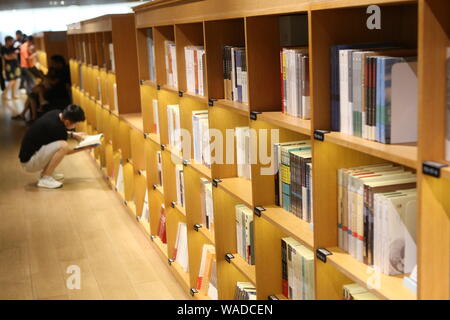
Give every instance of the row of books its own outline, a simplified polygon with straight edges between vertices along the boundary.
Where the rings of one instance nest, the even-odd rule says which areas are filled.
[[[188,254],[187,231],[187,225],[183,222],[179,222],[178,225],[177,234],[173,252],[172,259],[180,265],[184,272],[189,272],[189,258]]]
[[[245,259],[248,264],[253,265],[255,264],[254,243],[254,230],[253,215],[253,211],[244,205],[240,204],[235,206],[236,224],[237,251],[240,256]]]
[[[235,300],[256,300],[256,288],[252,283],[248,282],[236,282]]]
[[[246,178],[247,179],[251,179],[251,147],[252,149],[251,140],[252,142],[251,132],[250,128],[245,126],[245,127],[235,127],[236,145],[237,172],[238,177]],[[256,143],[255,139],[253,139],[253,142]]]
[[[205,49],[201,46],[187,46],[184,48],[185,52],[186,81],[187,87],[187,91],[190,93],[196,94],[201,96],[205,96],[205,86],[204,79],[206,79],[206,68],[204,68],[205,62]]]
[[[332,117],[332,129],[344,133],[387,144],[417,142],[417,63],[416,50],[403,49],[393,44],[383,43],[381,44],[369,44],[339,45],[331,47],[331,67],[332,99],[331,103]]]
[[[402,167],[391,164],[379,164],[338,170],[338,244],[340,248],[346,251],[357,260],[373,266],[382,273],[389,275],[394,275],[410,273],[416,264],[416,226],[417,206],[416,175],[406,170]]]
[[[178,78],[177,69],[176,50],[176,46],[174,42],[172,41],[166,40],[164,44],[165,44],[165,56],[166,78],[166,84],[172,87],[177,88],[178,88]]]
[[[224,95],[226,99],[243,103],[248,103],[248,89],[247,72],[246,51],[244,47],[224,46],[223,51],[223,60],[224,82]]]
[[[287,211],[294,213],[295,215],[309,223],[313,223],[312,188],[312,165],[311,161],[312,157],[312,153],[311,145],[309,140],[301,141],[281,143],[274,144],[273,151],[275,168],[277,173],[275,176],[275,197],[278,205]]]
[[[378,297],[371,293],[365,288],[356,283],[351,283],[353,284],[348,284],[343,286],[343,299],[346,300],[380,300]]]
[[[310,250],[291,237],[281,238],[282,258],[282,292],[289,300],[312,300],[315,298],[314,269],[314,253]]]
[[[211,167],[211,159],[210,142],[209,129],[208,114],[208,110],[200,110],[196,111],[192,111],[192,120],[193,142],[193,147],[194,159],[197,163],[201,163],[207,166],[207,167]]]
[[[169,144],[175,149],[179,151],[181,151],[180,120],[180,114],[179,105],[177,104],[175,105],[167,105],[167,114],[168,128],[168,132]]]
[[[201,188],[201,198],[202,220],[202,226],[206,227],[211,233],[214,238],[214,209],[213,205],[212,186],[212,182],[209,180],[204,178],[200,178]]]
[[[280,52],[281,76],[281,85],[282,109],[286,114],[305,119],[310,119],[310,100],[309,77],[309,67],[308,48],[283,48]]]
[[[185,202],[184,181],[184,168],[182,164],[178,164],[176,165],[175,166],[175,170],[176,186],[177,202],[181,207],[185,207]]]
[[[202,248],[202,253],[200,266],[199,273],[197,279],[196,289],[197,289],[199,293],[209,296],[211,299],[216,300],[218,299],[217,284],[217,273],[216,258],[215,247],[209,244],[205,244]]]

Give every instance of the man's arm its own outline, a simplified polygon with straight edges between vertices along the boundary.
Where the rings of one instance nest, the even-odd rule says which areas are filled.
[[[68,134],[69,138],[72,138],[80,142],[81,141],[84,139],[87,134],[83,132],[78,132],[68,131]]]

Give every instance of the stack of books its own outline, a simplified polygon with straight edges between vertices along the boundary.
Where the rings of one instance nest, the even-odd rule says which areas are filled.
[[[209,296],[211,299],[216,300],[218,299],[217,284],[217,276],[216,257],[215,248],[213,245],[205,244],[202,249],[202,254],[199,272],[198,276],[197,281],[196,289],[202,294]]]
[[[181,206],[181,207],[185,207],[185,203],[184,182],[184,175],[183,168],[184,168],[182,164],[177,164],[175,167],[176,188],[177,196],[177,204]]]
[[[416,142],[418,133],[417,124],[417,62],[416,51],[399,48],[392,44],[362,44],[360,45],[339,45],[331,47],[332,80],[332,129],[337,131],[375,141],[388,144]]]
[[[212,192],[212,182],[204,178],[200,178],[202,186],[201,187],[201,193],[202,215],[202,225],[210,230],[211,234],[214,235],[214,212]]]
[[[410,273],[416,264],[416,222],[417,206],[416,175],[402,167],[391,164],[379,164],[338,170],[338,244],[340,248],[346,251],[357,260],[372,266],[384,274],[391,275]]]
[[[201,163],[207,166],[207,167],[211,167],[211,162],[209,130],[208,115],[208,110],[201,110],[197,111],[192,111],[192,119],[193,139],[194,159],[197,163]]]
[[[280,53],[281,77],[282,110],[286,114],[305,119],[310,119],[310,101],[309,78],[309,67],[308,48],[283,48]]]
[[[169,144],[175,149],[179,151],[181,151],[181,147],[180,124],[180,116],[179,105],[167,105],[167,112],[168,130]]]
[[[378,297],[371,293],[365,288],[359,285],[359,284],[354,283],[352,284],[348,284],[343,286],[343,299],[346,300],[380,300]]]
[[[244,47],[224,46],[223,53],[224,84],[224,91],[225,99],[244,103],[248,103],[248,89],[247,72],[246,51]]]
[[[201,46],[187,46],[185,49],[186,79],[187,87],[187,91],[190,93],[202,96],[205,96],[205,89],[204,79],[206,79],[206,68],[204,68],[205,62],[205,49]]]
[[[172,258],[180,265],[185,272],[189,272],[189,260],[188,256],[187,233],[187,227],[186,223],[180,222],[178,224],[178,229]]]
[[[255,264],[254,247],[254,232],[253,215],[253,211],[244,205],[235,205],[236,219],[236,229],[237,247],[237,251],[240,256],[245,259],[248,264],[253,265]]]
[[[256,300],[256,288],[254,285],[249,282],[237,282],[236,285],[235,299],[238,300]]]
[[[146,31],[147,47],[147,52],[149,67],[149,80],[154,81],[156,81],[155,70],[155,60],[154,43],[153,39],[152,28],[148,28]]]
[[[235,127],[236,144],[237,166],[237,173],[238,177],[246,178],[247,179],[251,179],[251,165],[252,161],[251,146],[251,132],[249,127]]]
[[[289,237],[281,239],[282,255],[282,292],[289,300],[315,300],[314,269],[314,253],[294,239]]]
[[[178,88],[177,75],[177,71],[176,50],[176,46],[174,42],[166,40],[165,43],[165,55],[166,77],[166,84],[172,87],[177,88]]]
[[[312,178],[311,145],[309,140],[304,141],[288,142],[274,144],[274,148],[273,152],[274,158],[274,166],[278,174],[275,175],[275,194],[276,204],[309,223],[313,222]]]

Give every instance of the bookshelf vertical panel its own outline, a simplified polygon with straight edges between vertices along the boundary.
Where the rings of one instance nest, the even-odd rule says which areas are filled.
[[[223,48],[225,45],[245,47],[245,32],[244,19],[231,19],[233,20],[207,21],[206,20],[204,29],[205,35],[206,64],[207,66],[207,87],[208,97],[218,99],[224,99],[224,86],[223,63]]]
[[[260,300],[266,300],[268,296],[282,293],[282,267],[281,244],[281,240],[285,235],[277,228],[265,219],[254,217],[255,239],[254,237],[255,252],[256,272],[257,298]]]
[[[329,263],[324,263],[316,258],[315,261],[316,287],[316,299],[321,300],[342,300],[342,296],[343,286],[347,284],[354,283],[354,281],[347,277],[333,266]]]
[[[185,92],[187,91],[186,72],[185,51],[184,48],[187,46],[204,46],[203,23],[193,23],[191,24],[181,24],[175,25],[175,37],[176,41],[178,81],[179,90]]]
[[[141,100],[142,112],[144,132],[147,133],[155,133],[154,130],[155,120],[153,114],[153,100],[157,98],[157,92],[155,87],[146,85],[141,85]]]
[[[136,211],[136,215],[137,217],[141,217],[144,201],[147,188],[147,182],[145,176],[142,175],[138,173],[134,173],[134,199]]]
[[[432,160],[445,163],[446,101],[446,50],[450,45],[450,23],[447,13],[450,9],[449,1],[433,0],[424,0],[419,2],[419,94],[419,136],[419,158],[420,162]],[[418,294],[420,299],[450,299],[450,293],[447,286],[442,285],[437,286],[436,283],[450,284],[450,206],[448,192],[450,185],[448,180],[443,178],[438,179],[420,174],[419,185],[420,198],[419,203],[418,234]]]
[[[245,20],[247,55],[248,83],[249,83],[249,99],[250,111],[277,111],[281,110],[280,79],[280,41],[278,15],[269,16],[247,17]]]

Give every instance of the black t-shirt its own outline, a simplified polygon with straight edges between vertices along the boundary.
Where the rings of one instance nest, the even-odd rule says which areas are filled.
[[[28,162],[33,155],[44,145],[60,140],[67,140],[68,137],[67,130],[64,124],[60,119],[59,115],[61,111],[59,110],[54,110],[47,113],[37,120],[35,122],[28,130],[23,138],[19,156],[21,162],[24,163]]]

